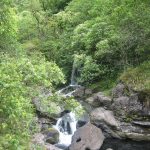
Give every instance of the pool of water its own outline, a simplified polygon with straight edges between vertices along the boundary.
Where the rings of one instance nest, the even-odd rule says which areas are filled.
[[[104,143],[103,144],[103,145],[100,150],[105,150],[109,148],[112,148],[114,150],[150,150],[150,142],[143,141],[141,142],[129,140],[125,140],[113,139],[105,139]]]

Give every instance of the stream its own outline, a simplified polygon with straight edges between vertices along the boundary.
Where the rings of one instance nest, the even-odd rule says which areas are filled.
[[[59,141],[57,145],[56,143],[56,146],[62,149],[67,149],[67,147],[71,144],[72,138],[72,137],[77,129],[76,130],[77,121],[74,113],[73,112],[69,112],[65,114],[60,118],[58,119],[56,124],[53,127],[58,130],[59,134]],[[111,138],[109,139],[105,139],[103,144],[100,150],[137,150],[150,150],[150,143],[148,142],[141,141],[123,140]],[[76,90],[76,89],[80,87],[81,86],[77,84],[76,79],[75,73],[76,71],[75,65],[73,65],[71,77],[71,81],[70,85],[58,91],[57,93],[60,94],[65,97],[70,97]]]

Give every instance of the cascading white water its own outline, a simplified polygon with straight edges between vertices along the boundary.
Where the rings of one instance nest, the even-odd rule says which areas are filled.
[[[75,116],[76,115],[73,112],[67,113],[65,115],[58,119],[58,120],[55,126],[53,127],[58,130],[59,134],[59,143],[57,144],[68,146],[71,144],[72,137],[74,133],[76,130],[76,126],[77,122]],[[75,61],[74,61],[72,69],[71,80],[71,81],[70,85],[58,91],[57,94],[58,94],[65,97],[71,97],[76,90],[80,87],[81,87],[81,86],[77,84],[75,75],[76,71]]]
[[[72,112],[65,114],[63,117],[59,118],[55,126],[53,127],[59,131],[59,143],[57,144],[66,145],[64,146],[69,146],[71,143],[72,137],[74,133],[76,130],[76,123],[77,123],[75,118],[75,114]]]

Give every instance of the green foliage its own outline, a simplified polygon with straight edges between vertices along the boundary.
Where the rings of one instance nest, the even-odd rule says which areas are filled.
[[[54,94],[54,95],[47,98],[47,105],[46,103],[44,104],[48,109],[50,111],[46,111],[50,113],[49,114],[53,116],[54,114],[58,114],[60,112],[64,109],[65,110],[69,110],[75,113],[77,117],[79,117],[83,114],[84,110],[84,109],[79,102],[72,97],[63,97],[63,96],[58,94]],[[43,104],[43,101],[42,102]]]
[[[15,10],[11,7],[12,1],[10,0],[1,0],[0,3],[0,52],[4,51],[5,49],[5,53],[7,51],[13,51],[14,53],[14,48],[17,43],[16,39],[17,37],[17,17],[15,13]]]
[[[52,13],[56,13],[62,10],[64,10],[65,6],[72,0],[40,0],[41,5],[44,11],[50,11]]]
[[[118,75],[123,72],[121,79],[127,83],[132,85],[135,90],[149,90],[149,66],[150,50],[149,52],[150,42],[150,12],[150,0],[111,0],[59,0],[0,0],[0,50],[2,53],[0,68],[0,92],[1,96],[0,109],[1,131],[2,131],[0,140],[3,144],[1,149],[27,149],[29,130],[29,125],[32,119],[33,113],[33,109],[31,103],[31,99],[39,93],[41,87],[54,88],[60,83],[64,83],[64,77],[63,72],[67,77],[69,82],[73,63],[74,61],[77,72],[77,79],[79,83],[86,85],[92,84],[93,88],[103,90],[107,93],[114,83]],[[58,111],[61,105],[67,109],[70,108],[75,109],[75,107],[80,108],[77,102],[71,98],[67,99],[54,95],[55,96],[43,99],[43,105],[50,115]],[[59,108],[55,110],[52,108]],[[63,70],[59,69],[60,66]]]
[[[141,64],[141,65],[135,68],[130,68],[125,71],[121,76],[120,79],[126,83],[127,84],[132,86],[134,90],[141,91],[143,91],[150,90],[150,61],[148,61]]]
[[[77,69],[78,73],[78,82],[83,84],[84,83],[89,83],[93,80],[97,78],[100,74],[100,71],[102,75],[103,74],[103,70],[100,70],[100,68],[94,61],[91,56],[87,56],[84,54],[80,54],[82,55],[75,55],[74,62],[75,60],[75,68]]]
[[[52,87],[60,83],[64,82],[64,77],[61,71],[55,63],[44,61],[46,60],[39,56],[30,56],[30,58],[25,57],[17,58],[11,57],[4,55],[1,60],[0,69],[0,79],[1,77],[0,86],[0,93],[1,97],[0,106],[0,112],[1,126],[0,124],[1,132],[1,141],[0,139],[1,148],[6,149],[10,149],[14,150],[19,149],[28,149],[28,143],[30,132],[29,128],[32,121],[33,113],[33,108],[31,102],[32,98],[39,93],[39,86],[46,87]]]

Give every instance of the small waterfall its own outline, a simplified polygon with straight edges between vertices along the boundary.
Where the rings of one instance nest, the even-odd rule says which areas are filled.
[[[76,78],[75,75],[76,70],[75,61],[73,63],[71,78],[71,82],[70,85],[77,85],[75,78]]]
[[[76,115],[72,112],[68,113],[65,114],[65,115],[58,119],[57,123],[53,127],[58,130],[59,134],[59,141],[58,145],[60,145],[69,146],[71,143],[72,137],[74,133],[76,130],[76,126],[77,122],[75,116]],[[76,90],[81,87],[81,86],[77,84],[76,79],[76,75],[75,77],[76,71],[75,61],[74,61],[72,69],[71,80],[71,81],[70,85],[65,87],[65,88],[60,89],[57,93],[58,94],[65,97],[71,97]]]
[[[74,133],[76,130],[76,124],[77,122],[75,118],[75,114],[72,112],[65,114],[63,117],[59,118],[55,126],[53,127],[59,131],[59,143],[57,144],[66,145],[64,146],[69,146],[71,143],[72,137]]]

